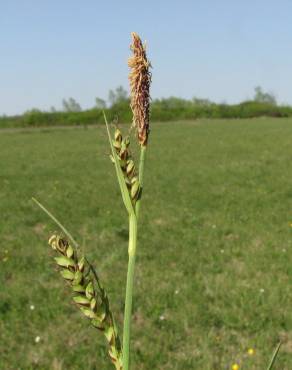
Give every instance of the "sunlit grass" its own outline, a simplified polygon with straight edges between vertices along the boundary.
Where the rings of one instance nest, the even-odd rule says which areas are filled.
[[[292,120],[261,119],[246,121],[223,121],[161,124],[153,125],[145,182],[145,191],[141,218],[140,245],[136,271],[133,337],[133,369],[231,369],[235,363],[242,369],[257,369],[266,367],[280,338],[283,343],[277,363],[278,368],[292,368],[291,298],[292,190]],[[124,287],[127,257],[127,230],[121,217],[123,207],[111,164],[108,160],[109,153],[105,128],[86,130],[79,129],[23,133],[0,133],[1,160],[0,165],[1,244],[0,257],[0,327],[1,369],[72,369],[100,369],[109,369],[105,344],[84,319],[76,320],[79,314],[66,298],[67,291],[48,262],[49,249],[44,241],[56,228],[30,201],[31,196],[37,197],[63,221],[81,245],[86,246],[86,253],[95,264],[107,287],[120,328],[122,323]],[[72,329],[74,320],[74,336],[66,336]],[[96,368],[96,357],[102,359]],[[254,349],[253,356],[247,352],[250,348]]]

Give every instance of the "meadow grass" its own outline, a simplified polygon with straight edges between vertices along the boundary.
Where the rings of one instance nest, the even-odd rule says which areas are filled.
[[[283,341],[275,369],[292,369],[292,325],[291,298],[292,254],[292,119],[246,120],[179,122],[153,124],[147,161],[147,168],[139,234],[139,248],[136,267],[132,335],[132,351],[133,369],[175,369],[226,370],[238,362],[241,369],[265,369],[279,340]],[[70,302],[68,290],[54,271],[50,248],[45,241],[57,228],[30,200],[34,195],[63,222],[77,240],[95,266],[107,289],[118,326],[122,327],[128,236],[124,210],[112,165],[108,159],[109,150],[105,127],[86,130],[81,129],[0,133],[1,160],[0,165],[1,248],[0,253],[0,369],[111,369],[106,352],[106,344]],[[250,348],[256,350],[252,356],[246,352]]]

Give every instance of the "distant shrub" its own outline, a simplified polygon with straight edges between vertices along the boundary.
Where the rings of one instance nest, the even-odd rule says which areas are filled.
[[[202,118],[230,119],[233,118],[253,118],[266,116],[269,117],[292,117],[292,107],[288,106],[278,106],[271,102],[251,101],[247,101],[237,104],[232,105],[226,104],[217,104],[205,99],[200,99],[186,100],[174,97],[164,99],[158,99],[153,101],[151,107],[151,117],[152,121],[192,120]],[[33,127],[83,125],[102,124],[103,120],[102,109],[97,108],[81,111],[60,112],[56,111],[48,112],[44,112],[34,109],[19,116],[6,116],[0,117],[0,127]],[[118,99],[110,108],[105,109],[107,115],[111,121],[116,121],[120,123],[126,123],[131,121],[132,117],[131,110],[129,106],[129,98]]]

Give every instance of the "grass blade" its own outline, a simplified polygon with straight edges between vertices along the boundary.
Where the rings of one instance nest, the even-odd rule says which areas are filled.
[[[44,206],[37,200],[33,197],[32,196],[32,200],[49,216],[64,233],[71,241],[73,245],[77,248],[80,246],[78,244],[72,236],[71,234],[57,218]],[[92,272],[95,278],[99,288],[102,289],[97,273],[94,267],[89,261],[86,257],[84,257]]]
[[[109,127],[105,113],[103,112],[105,122],[109,140],[112,154],[113,157],[115,162],[115,167],[119,184],[124,204],[129,214],[133,214],[135,212],[134,211],[125,180],[121,169],[119,164],[119,160],[116,154],[116,152],[113,146],[111,135],[109,129]]]
[[[268,367],[267,370],[271,370],[272,369],[277,357],[279,351],[282,343],[280,342],[282,341],[280,341],[275,350],[273,354],[272,358]]]
[[[59,227],[64,233],[72,242],[75,247],[78,248],[78,244],[69,232],[54,215],[44,206],[36,199],[33,196],[32,199],[48,216],[49,216]]]

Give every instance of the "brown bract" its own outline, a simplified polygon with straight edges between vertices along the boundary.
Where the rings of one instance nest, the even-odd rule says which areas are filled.
[[[131,69],[129,77],[131,92],[131,107],[133,114],[133,125],[137,130],[138,140],[141,146],[146,146],[147,144],[149,133],[149,116],[150,96],[149,89],[150,91],[151,75],[148,69],[152,66],[147,59],[145,46],[143,45],[139,36],[133,32],[132,35],[132,43],[130,47],[134,55],[130,57],[128,61],[128,65]]]

